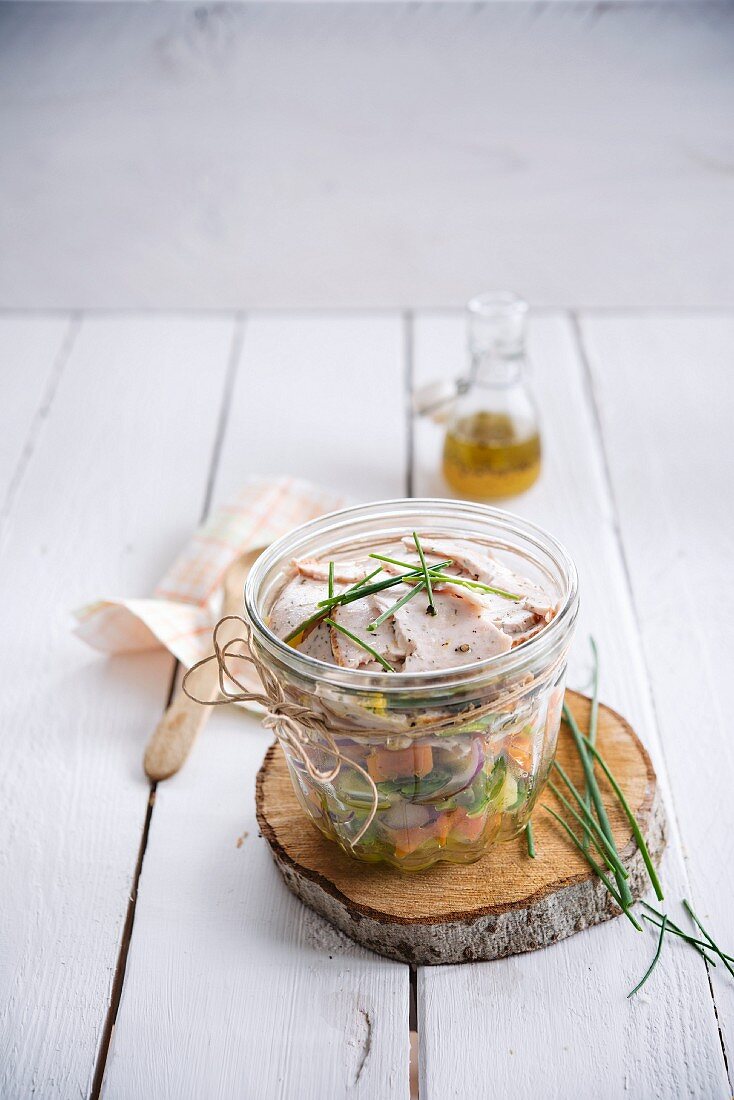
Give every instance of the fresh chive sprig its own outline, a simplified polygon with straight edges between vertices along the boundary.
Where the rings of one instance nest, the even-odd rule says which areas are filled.
[[[592,745],[596,745],[598,724],[599,699],[598,695],[599,683],[599,669],[598,650],[594,638],[590,636],[589,640],[593,659],[592,690],[588,737]],[[588,810],[591,811],[591,794],[588,785],[585,785],[585,804]],[[584,838],[584,843],[588,842],[588,838]]]
[[[685,932],[668,917],[667,922],[667,932],[675,935],[694,947],[706,962],[715,967],[715,961],[706,953],[706,949],[710,949],[708,942],[699,940]],[[650,912],[643,915],[643,919],[659,928],[664,914],[643,900],[640,904]],[[726,956],[729,960],[734,962],[734,957]],[[649,916],[651,912],[655,916]]]
[[[628,994],[626,999],[630,999],[643,986],[650,976],[655,968],[660,956],[668,920],[667,915],[664,915],[662,921],[656,949],[654,956],[648,968],[642,978]]]
[[[564,702],[563,709],[563,716],[571,732],[583,769],[587,787],[590,793],[600,827],[610,844],[616,849],[613,833],[594,772],[593,765],[586,746],[587,742],[568,706]],[[625,908],[632,904],[633,899],[626,879],[619,874],[615,874],[620,896],[625,901]]]
[[[331,600],[334,596],[334,562],[332,559],[329,563],[328,578],[328,596]]]
[[[378,567],[364,578],[342,593],[327,598],[318,602],[316,612],[300,623],[283,639],[286,643],[290,643],[301,636],[306,629],[322,620],[335,607],[344,605],[366,597],[374,593],[379,592],[407,581],[414,581],[422,576],[422,569],[413,569],[409,572],[370,584],[369,581],[382,571],[382,567]],[[448,562],[439,563],[441,566],[452,563]]]
[[[630,807],[626,798],[612,772],[601,754],[586,735],[579,733],[585,744],[601,767],[621,806],[629,823],[646,867],[658,901],[664,900],[664,894],[643,835],[635,816]]]
[[[329,608],[333,606],[346,604],[397,585],[406,581],[412,581],[423,576],[422,568],[414,568],[405,573],[392,576],[384,580],[369,584],[363,584],[356,586],[339,595],[318,602],[317,607]],[[434,576],[433,569],[431,569],[432,576]]]
[[[620,875],[625,879],[629,878],[628,873],[621,862],[615,847],[609,843],[594,819],[590,812],[586,820],[579,814],[553,782],[549,780],[549,786],[564,807],[581,826],[585,833],[591,837],[592,842],[611,871],[616,875]],[[583,808],[583,798],[574,790],[575,795]],[[593,829],[594,835],[589,834],[589,826]]]
[[[329,618],[325,618],[323,623],[333,628],[347,637],[360,647],[370,654],[387,672],[395,672],[394,667],[375,649],[365,641],[344,627]]]
[[[328,613],[328,609],[318,610],[299,624],[282,640],[287,643],[292,642],[311,626],[323,620],[324,616]],[[329,608],[345,600],[349,596],[355,593],[370,580],[383,570],[380,566],[338,596],[331,596],[325,602]],[[322,607],[319,602],[317,608]]]
[[[433,594],[431,582],[431,576],[427,566],[425,557],[417,532],[413,531],[412,533],[415,546],[418,553],[421,564],[426,589],[428,597],[428,602],[427,613],[435,617],[437,613],[433,598]]]
[[[376,592],[382,591],[401,583],[406,577],[410,580],[420,576],[419,570],[372,584],[366,583],[383,570],[379,567],[353,586],[342,593],[318,602],[316,606],[317,610],[310,616],[297,625],[283,640],[288,644],[296,639],[311,626],[321,621],[335,607],[350,603]]]
[[[290,643],[298,638],[310,627],[323,620],[325,615],[329,612],[325,610],[319,610],[313,614],[299,624],[283,639],[285,643]]]
[[[368,625],[367,630],[372,633],[376,631],[383,622],[393,615],[420,592],[426,588],[426,581],[420,581],[419,583],[411,587],[409,591],[405,594],[393,605],[384,612],[376,619]]]
[[[734,977],[734,969],[731,964],[728,957],[723,953],[709,933],[696,915],[687,899],[684,898],[682,902],[683,906],[688,914],[710,945],[710,949],[721,959],[729,973]]]
[[[543,808],[554,817],[566,832],[574,845],[583,856],[627,918],[639,932],[642,928],[629,907],[629,903],[625,901],[623,897],[614,887],[609,879],[590,854],[565,820],[549,806],[543,803]]]
[[[437,572],[439,570],[454,563],[449,561],[429,566],[433,582],[438,581],[443,584],[452,584],[497,595],[513,601],[518,601],[522,599],[522,595],[508,592],[506,590],[484,584],[484,583]],[[376,553],[371,553],[369,557],[394,565],[410,569],[414,568],[413,564]]]
[[[536,852],[533,828],[531,820],[527,822],[525,829],[527,848],[527,853],[530,859],[536,859]]]

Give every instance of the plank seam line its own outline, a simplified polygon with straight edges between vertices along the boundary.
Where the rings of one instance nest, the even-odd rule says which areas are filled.
[[[61,379],[75,343],[81,326],[81,314],[74,314],[70,317],[61,342],[54,356],[50,371],[38,406],[29,427],[27,435],[10,480],[0,512],[0,538],[2,538],[16,498],[24,479],[55,398]]]
[[[682,839],[683,833],[673,795],[660,719],[652,684],[652,679],[643,639],[643,634],[635,600],[631,571],[623,540],[620,513],[615,493],[608,453],[590,361],[578,313],[571,309],[569,316],[576,346],[582,367],[587,399],[594,422],[606,488],[611,508],[614,534],[625,580],[625,584],[640,648],[640,654],[647,684],[647,692],[651,708],[659,749],[665,771],[665,784],[675,829],[677,845],[682,856],[685,850]],[[734,1085],[730,1075],[723,1034],[720,1024],[717,1004],[708,964],[704,964],[714,1012],[725,1069],[730,1088],[734,1094]],[[687,864],[684,857],[681,862],[683,875],[691,895],[696,896],[689,877]]]
[[[128,957],[133,933],[140,880],[151,829],[158,783],[151,782],[146,812],[121,939],[109,1003],[94,1071],[90,1100],[99,1100],[102,1088],[123,991]],[[244,337],[246,319],[243,313],[234,317],[234,326],[227,361],[223,391],[216,425],[200,520],[200,524],[205,521],[209,512],[224,439],[229,421],[229,413]],[[174,661],[163,711],[172,703],[181,662]]]
[[[414,316],[412,311],[407,310],[402,313],[403,331],[403,366],[406,437],[405,443],[406,451],[405,492],[407,497],[413,497],[414,493],[414,419],[413,396],[414,374]]]
[[[233,394],[240,360],[243,348],[246,328],[246,316],[243,312],[235,315],[234,326],[226,370],[223,394],[215,433],[215,437],[200,522],[204,522],[208,516],[220,463],[222,448],[228,426]]]
[[[99,1100],[122,995],[130,945],[132,938],[139,885],[145,854],[147,847],[155,802],[157,784],[151,782],[141,838],[129,896],[108,1008],[102,1032],[90,1094],[90,1100]],[[170,680],[167,706],[173,694],[178,666],[174,661]]]
[[[225,306],[99,306],[79,305],[62,307],[52,306],[0,306],[0,317],[25,316],[55,317],[82,314],[95,318],[136,316],[151,317],[228,317],[241,314],[271,316],[382,316],[415,311],[423,315],[450,314],[461,315],[464,311],[463,302],[424,305],[392,302],[363,305],[281,305],[259,306],[249,301]],[[732,316],[734,309],[731,304],[700,305],[685,303],[660,302],[650,306],[638,306],[621,303],[594,305],[567,301],[533,306],[533,315],[547,316],[570,312],[596,316],[614,315],[635,317],[658,316]]]
[[[418,1004],[419,1000],[418,983],[418,968],[410,964],[409,971],[409,1079],[411,1083],[411,1100],[420,1100],[421,1058],[421,1049]],[[410,1037],[415,1034],[415,1044],[410,1044]],[[413,1076],[413,1058],[415,1062],[415,1073]]]
[[[415,438],[414,381],[415,316],[412,310],[404,310],[402,314],[403,340],[403,367],[406,439],[405,493],[408,498],[414,497],[415,477]],[[410,1092],[412,1100],[419,1100],[420,1056],[420,1040],[418,1024],[418,993],[417,968],[411,965],[409,969],[408,1008],[408,1067],[409,1088],[415,1083],[415,1090]],[[415,1035],[415,1042],[411,1043],[411,1035]],[[414,1074],[414,1060],[416,1064]]]

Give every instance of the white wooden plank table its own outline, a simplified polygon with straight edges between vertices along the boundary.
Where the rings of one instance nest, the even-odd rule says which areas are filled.
[[[441,431],[406,414],[410,385],[463,369],[463,321],[457,313],[228,314],[0,315],[0,366],[8,398],[0,407],[0,586],[5,618],[0,769],[0,1097],[88,1097],[402,1098],[409,1097],[409,1039],[412,1015],[421,1100],[466,1096],[728,1097],[734,1038],[734,987],[720,966],[712,974],[685,945],[670,944],[645,992],[629,1003],[624,996],[650,960],[655,940],[615,920],[541,952],[493,963],[422,969],[418,974],[355,947],[287,894],[254,821],[254,777],[269,739],[252,715],[215,713],[184,771],[151,794],[140,767],[143,747],[169,694],[173,667],[163,653],[104,661],[69,635],[68,610],[99,595],[145,595],[203,514],[250,476],[291,473],[335,487],[359,500],[445,491],[435,477]],[[544,417],[545,466],[540,484],[510,506],[554,530],[580,564],[583,610],[571,665],[571,684],[583,687],[588,673],[587,634],[593,630],[602,651],[602,696],[630,718],[653,753],[673,826],[663,872],[671,910],[686,895],[725,945],[734,946],[734,887],[728,841],[734,829],[733,760],[724,693],[732,678],[731,507],[734,317],[712,313],[575,315],[559,312],[533,317],[530,348]],[[715,599],[713,627],[702,614],[704,594]]]
[[[734,221],[731,216],[734,8],[725,2],[513,3],[4,4],[0,32],[0,241],[0,302],[13,307],[238,308],[340,308],[461,305],[478,287],[511,286],[543,306],[734,306]]]

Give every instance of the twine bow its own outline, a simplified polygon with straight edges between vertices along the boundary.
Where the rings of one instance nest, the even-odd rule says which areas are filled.
[[[368,783],[371,793],[371,807],[365,822],[350,843],[353,848],[363,837],[374,820],[379,800],[377,788],[368,771],[340,751],[334,740],[335,735],[348,735],[351,731],[334,729],[325,720],[306,707],[288,700],[279,681],[257,656],[252,646],[252,629],[249,623],[239,615],[228,615],[219,620],[213,631],[214,653],[193,665],[184,676],[181,689],[191,700],[203,705],[216,706],[239,702],[256,703],[264,708],[263,726],[272,730],[277,738],[301,763],[313,782],[328,783],[336,779],[344,763],[360,773]],[[220,692],[224,698],[214,700],[200,699],[187,687],[188,683],[194,672],[213,661],[217,663]],[[228,667],[228,659],[242,660],[253,666],[263,686],[263,693],[249,690]],[[324,741],[318,743],[318,749],[334,758],[333,767],[326,769],[319,768],[308,754],[314,743],[308,733],[318,733]],[[244,628],[244,636],[235,637],[222,644],[219,635],[224,624],[233,621],[241,623]],[[235,685],[238,691],[232,691],[226,681]],[[246,652],[239,651],[244,645]]]

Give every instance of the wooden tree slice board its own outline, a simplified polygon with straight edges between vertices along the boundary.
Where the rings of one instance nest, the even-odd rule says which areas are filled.
[[[524,837],[495,846],[475,864],[461,865],[444,862],[422,872],[405,873],[384,865],[365,864],[349,857],[308,822],[295,797],[281,748],[276,744],[269,749],[257,779],[257,815],[260,828],[288,887],[305,903],[353,939],[380,954],[411,964],[440,964],[493,959],[538,949],[620,914],[606,890],[550,815],[537,806],[533,818],[537,856],[529,859]],[[667,825],[650,756],[626,721],[604,704],[599,711],[598,746],[618,780],[638,820],[654,862],[658,864],[666,842]],[[643,861],[621,808],[601,779],[602,790],[621,859],[629,873],[630,890],[637,899],[649,886]],[[580,788],[583,782],[580,763],[569,732],[562,723],[556,756]],[[583,730],[588,728],[590,700],[569,690],[565,698]],[[539,799],[560,812],[561,808],[548,787]]]

